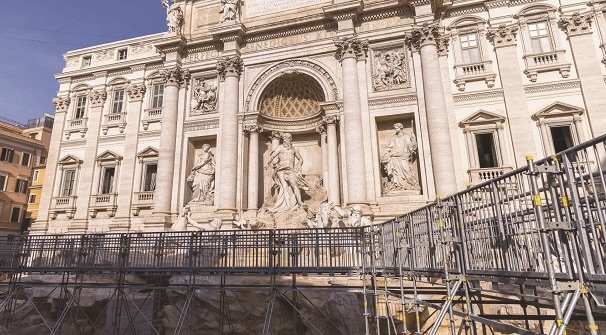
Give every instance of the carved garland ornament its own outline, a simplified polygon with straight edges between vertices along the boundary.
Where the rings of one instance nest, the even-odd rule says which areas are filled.
[[[503,46],[516,45],[516,35],[518,30],[518,26],[513,25],[509,26],[504,25],[500,25],[496,28],[489,28],[489,35],[492,39],[495,47]]]
[[[338,99],[338,91],[337,86],[334,80],[326,70],[322,67],[314,63],[304,60],[289,60],[275,65],[270,68],[261,75],[253,84],[247,96],[246,101],[246,110],[250,112],[250,103],[255,93],[260,86],[268,77],[281,70],[296,67],[296,66],[308,68],[320,74],[327,80],[331,87],[333,101]]]
[[[179,87],[184,84],[189,78],[189,70],[183,70],[179,67],[176,66],[168,69],[164,69],[160,71],[160,75],[164,81],[167,86],[175,86]]]
[[[364,58],[368,49],[368,42],[365,40],[361,40],[356,36],[353,37],[345,38],[335,40],[335,45],[337,48],[337,57],[340,61],[346,58]]]
[[[236,56],[220,59],[219,59],[217,63],[217,70],[222,81],[228,76],[232,76],[239,77],[243,68],[243,62],[240,57]]]
[[[56,110],[57,113],[62,112],[66,112],[68,109],[71,101],[69,96],[66,96],[62,97],[57,97],[52,100],[53,105],[55,106]]]
[[[574,12],[571,17],[561,19],[561,24],[565,27],[567,32],[569,36],[573,36],[587,33],[591,33],[591,25],[592,19],[590,14],[586,14],[582,15],[578,12]]]

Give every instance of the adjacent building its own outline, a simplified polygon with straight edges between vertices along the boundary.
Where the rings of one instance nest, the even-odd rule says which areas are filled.
[[[27,205],[37,201],[35,193],[30,194],[29,189],[33,182],[40,182],[39,167],[44,164],[48,156],[48,150],[53,124],[53,116],[47,115],[41,118],[31,120],[24,124],[6,119],[0,118],[0,235],[20,235],[29,225],[31,221],[31,216]]]
[[[298,219],[313,218],[323,201],[360,211],[375,220],[382,220],[458,190],[502,174],[525,164],[525,155],[547,156],[606,132],[606,46],[605,2],[508,0],[494,1],[299,0],[183,1],[166,4],[168,32],[67,52],[64,71],[56,76],[60,86],[55,103],[56,115],[38,217],[32,229],[34,233],[70,233],[162,230],[172,225],[179,213],[190,211],[198,222],[220,217],[227,223],[238,214],[255,227],[295,227]]]

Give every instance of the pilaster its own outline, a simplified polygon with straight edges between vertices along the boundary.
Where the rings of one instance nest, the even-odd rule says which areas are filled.
[[[328,200],[336,204],[341,204],[340,184],[339,182],[340,178],[338,156],[337,126],[341,118],[337,115],[332,115],[324,117],[324,121],[326,129],[327,159],[327,170],[328,177],[326,185],[328,194]]]
[[[259,206],[258,202],[259,198],[259,142],[258,137],[261,129],[258,124],[254,123],[255,124],[248,124],[244,125],[244,129],[245,135],[249,137],[248,160],[248,195],[247,210],[256,211]]]

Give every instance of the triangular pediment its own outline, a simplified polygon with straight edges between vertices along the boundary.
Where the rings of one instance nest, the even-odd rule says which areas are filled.
[[[142,158],[147,157],[157,157],[159,153],[158,150],[152,147],[148,147],[138,153],[137,156],[138,157]]]
[[[560,102],[555,102],[542,109],[533,115],[533,119],[536,120],[544,118],[560,117],[562,116],[581,115],[585,111],[581,108],[568,104]]]
[[[487,124],[502,123],[505,121],[505,117],[494,113],[483,110],[479,110],[459,123],[460,127],[483,124]]]
[[[111,161],[120,160],[123,158],[122,157],[111,151],[108,150],[97,156],[96,160],[99,161]]]
[[[74,164],[81,164],[82,162],[82,160],[81,160],[76,157],[72,155],[68,155],[66,156],[60,160],[59,161],[57,164],[61,165]]]

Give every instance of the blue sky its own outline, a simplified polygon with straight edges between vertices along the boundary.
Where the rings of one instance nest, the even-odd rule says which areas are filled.
[[[160,0],[19,0],[4,3],[0,12],[0,116],[23,122],[47,113],[54,114],[54,107],[51,101],[56,95],[58,84],[52,75],[62,71],[64,65],[63,54],[67,51],[89,46],[165,31],[165,12]]]

